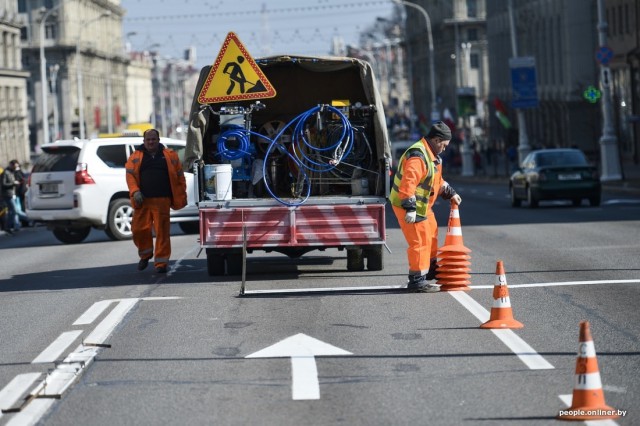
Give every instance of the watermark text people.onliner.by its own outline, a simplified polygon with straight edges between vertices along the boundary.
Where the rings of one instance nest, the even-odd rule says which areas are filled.
[[[582,416],[587,415],[592,416],[590,415],[597,416],[605,416],[618,415],[623,417],[627,414],[627,410],[621,410],[617,409],[609,410],[598,409],[588,410],[577,410],[560,410],[558,415],[565,416]]]

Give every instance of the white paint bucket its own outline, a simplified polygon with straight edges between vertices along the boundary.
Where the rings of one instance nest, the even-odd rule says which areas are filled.
[[[210,199],[218,201],[228,200],[232,200],[232,166],[229,164],[211,164],[207,165],[204,165],[204,171],[205,191]]]

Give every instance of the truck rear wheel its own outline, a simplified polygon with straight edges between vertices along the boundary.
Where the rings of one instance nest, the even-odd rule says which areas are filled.
[[[226,257],[227,273],[229,275],[242,275],[242,253],[227,253]]]
[[[376,245],[368,248],[364,250],[367,261],[367,269],[370,271],[380,271],[384,269],[384,254],[382,245]]]
[[[216,253],[211,252],[207,250],[207,271],[210,276],[220,276],[225,274],[225,260],[224,255]]]
[[[347,249],[347,271],[363,271],[365,266],[364,259],[364,254],[363,249],[358,248],[354,249]]]

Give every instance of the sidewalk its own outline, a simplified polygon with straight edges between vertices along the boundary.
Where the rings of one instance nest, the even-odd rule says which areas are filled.
[[[452,181],[477,182],[482,182],[503,183],[508,186],[510,174],[504,162],[498,159],[498,163],[488,167],[485,164],[485,169],[479,171],[475,176],[461,176],[460,170],[449,171],[445,164],[444,174]],[[640,164],[634,164],[630,162],[625,162],[622,166],[622,173],[625,179],[618,181],[608,181],[602,182],[602,187],[604,191],[632,194],[640,196]]]

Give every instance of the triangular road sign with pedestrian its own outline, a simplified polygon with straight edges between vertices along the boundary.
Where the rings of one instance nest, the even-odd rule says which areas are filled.
[[[199,104],[230,102],[269,98],[277,96],[275,90],[235,33],[229,32],[198,96]]]

